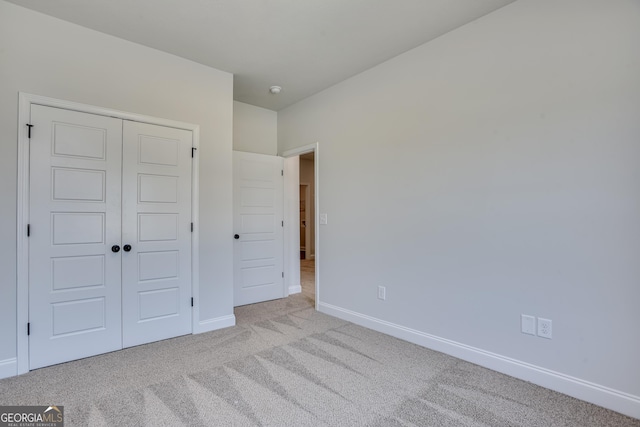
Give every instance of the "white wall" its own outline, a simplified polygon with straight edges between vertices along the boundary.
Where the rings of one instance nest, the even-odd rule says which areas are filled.
[[[640,334],[640,165],[640,2],[633,0],[569,0],[553,1],[521,0],[279,112],[279,152],[318,141],[321,147],[320,178],[320,211],[328,213],[328,225],[321,227],[321,309],[479,362],[507,372],[510,365],[521,376],[557,388],[640,417]],[[552,341],[520,333],[520,313],[553,319]],[[387,286],[387,301],[376,299],[377,285]]]
[[[274,111],[244,103],[233,101],[233,149],[237,151],[242,151],[262,154],[273,155],[277,155],[277,113]]]
[[[232,256],[232,207],[231,176],[233,75],[93,31],[4,2],[0,0],[0,195],[3,201],[0,206],[0,362],[16,357],[16,215],[18,99],[18,91],[108,108],[192,123],[200,125],[200,222],[199,226],[200,256],[200,318],[204,323],[203,328],[215,327],[215,320],[233,315]]]

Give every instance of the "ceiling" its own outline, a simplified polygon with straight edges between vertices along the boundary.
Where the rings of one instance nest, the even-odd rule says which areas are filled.
[[[124,39],[163,51],[234,74],[234,100],[277,111],[339,82],[515,1],[511,0],[178,0],[8,0],[12,3]],[[280,95],[270,95],[268,88],[273,85],[282,86]]]

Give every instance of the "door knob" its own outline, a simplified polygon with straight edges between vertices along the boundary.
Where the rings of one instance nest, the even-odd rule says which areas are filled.
[[[120,251],[120,246],[116,245],[113,245],[111,249],[112,251],[112,252],[116,253]]]
[[[240,235],[239,234],[235,234],[234,237],[234,239],[239,239],[240,237]]]
[[[123,250],[126,252],[127,252],[131,251],[132,247],[131,245],[127,244],[123,246]]]

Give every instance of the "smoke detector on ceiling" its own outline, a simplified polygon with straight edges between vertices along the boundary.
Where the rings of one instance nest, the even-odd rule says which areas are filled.
[[[269,88],[269,92],[274,95],[279,94],[282,90],[283,89],[279,86],[272,86]]]

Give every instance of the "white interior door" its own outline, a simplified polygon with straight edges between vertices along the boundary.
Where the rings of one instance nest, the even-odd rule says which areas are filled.
[[[283,245],[283,159],[280,157],[233,151],[234,242],[234,305],[237,306],[286,297],[284,286]]]
[[[31,122],[35,125],[30,144],[29,320],[30,324],[29,349],[29,364],[31,369],[111,351],[121,348],[121,252],[112,252],[112,245],[120,246],[121,230],[121,150],[122,122],[118,119],[35,105],[31,109]]]
[[[191,333],[191,204],[192,132],[57,108],[33,105],[30,119],[35,128],[30,141],[29,256],[29,368],[33,369],[184,334]]]
[[[191,333],[191,203],[192,131],[182,130],[135,122],[125,121],[123,127],[123,241],[122,267],[123,271],[123,346],[127,347]]]

